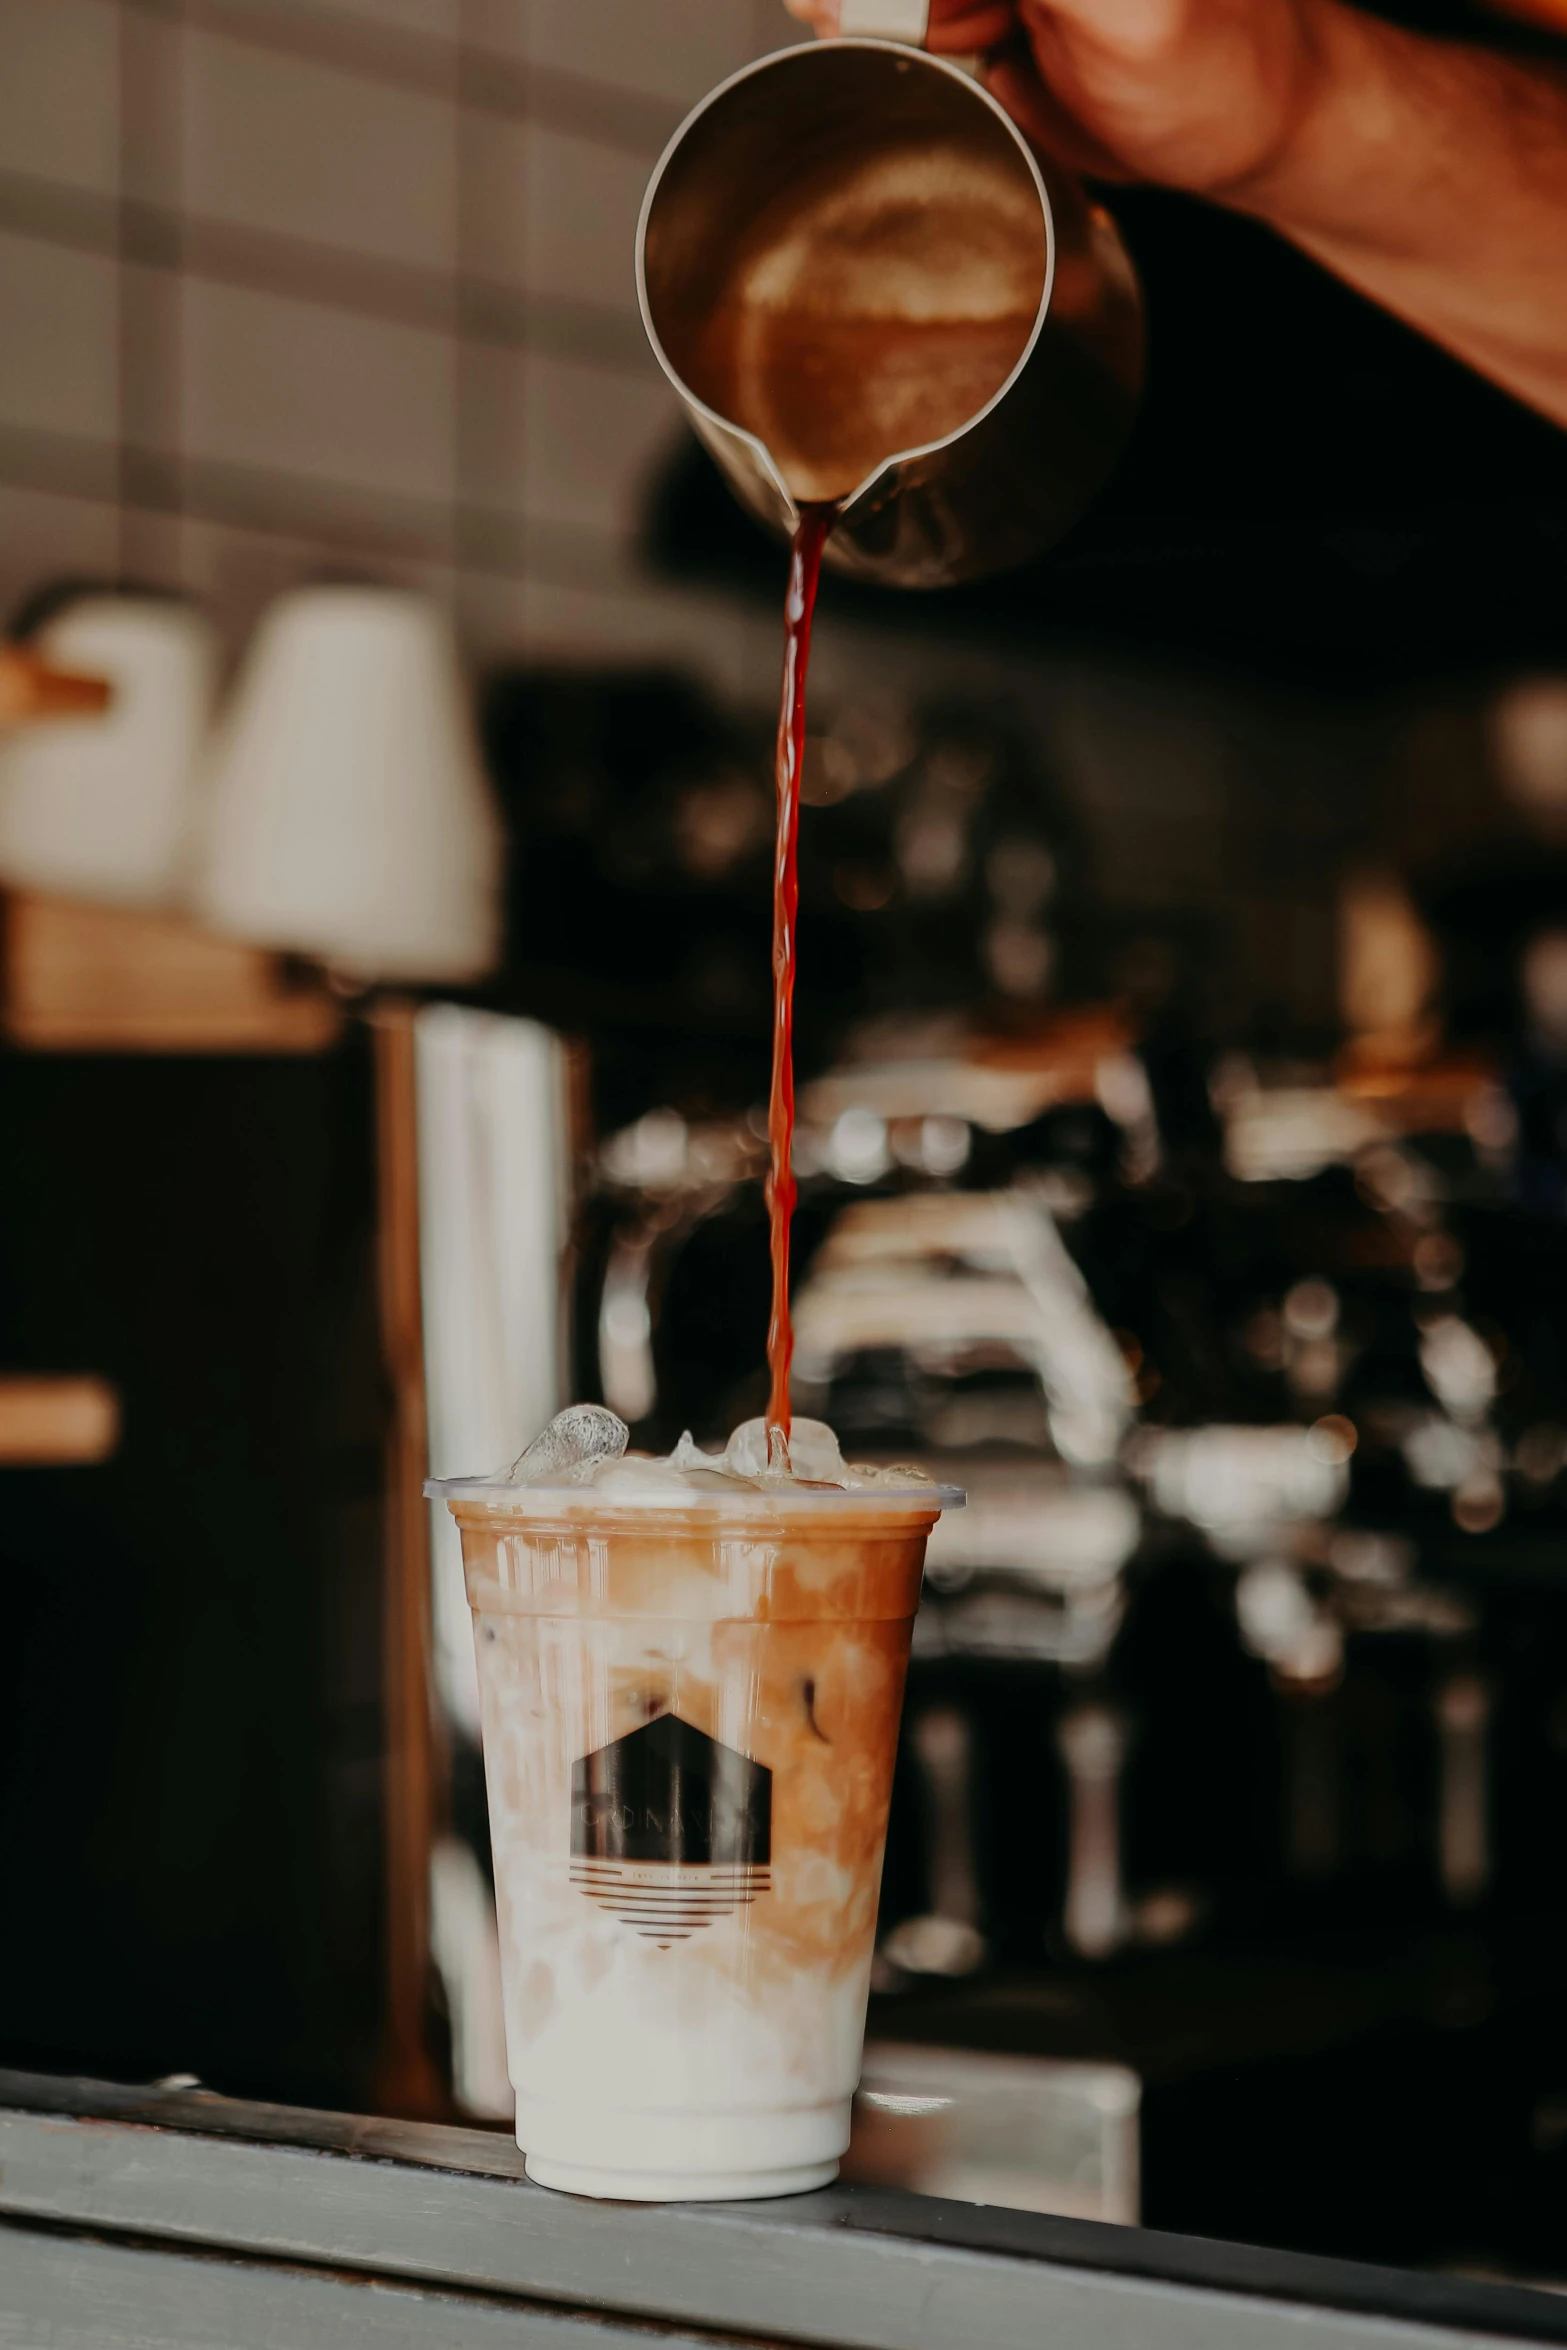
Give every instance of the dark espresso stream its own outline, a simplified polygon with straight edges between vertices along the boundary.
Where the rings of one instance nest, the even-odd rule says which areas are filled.
[[[774,871],[773,971],[774,1008],[769,1119],[770,1168],[767,1184],[772,1282],[767,1351],[769,1375],[768,1427],[788,1439],[791,1430],[790,1385],[793,1339],[789,1289],[791,1221],[797,1190],[791,1162],[795,1116],[793,1034],[798,888],[797,858],[801,775],[806,735],[806,688],[813,616],[824,544],[837,516],[835,504],[802,505],[791,547],[785,614],[784,654],[776,754],[777,829]]]

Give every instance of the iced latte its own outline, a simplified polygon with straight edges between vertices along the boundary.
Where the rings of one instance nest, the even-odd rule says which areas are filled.
[[[671,1458],[545,1459],[526,1480],[459,1481],[438,1487],[460,1525],[477,1644],[511,2072],[528,2172],[544,2184],[619,2198],[730,2197],[794,2192],[830,2181],[846,2143],[860,2053],[902,1689],[927,1535],[949,1494],[907,1472],[846,1469],[827,1430],[798,1432],[793,1474],[767,1467],[755,1426],[714,1457],[684,1443]]]

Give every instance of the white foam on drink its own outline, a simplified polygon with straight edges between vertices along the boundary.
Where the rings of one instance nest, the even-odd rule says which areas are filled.
[[[836,1433],[822,1421],[796,1417],[786,1445],[761,1417],[740,1424],[721,1451],[705,1452],[686,1431],[667,1457],[628,1452],[629,1427],[604,1406],[577,1404],[562,1410],[516,1461],[504,1482],[529,1488],[585,1487],[617,1500],[667,1501],[683,1495],[751,1490],[782,1495],[803,1489],[824,1488],[849,1492],[935,1490],[929,1477],[915,1466],[845,1463]]]

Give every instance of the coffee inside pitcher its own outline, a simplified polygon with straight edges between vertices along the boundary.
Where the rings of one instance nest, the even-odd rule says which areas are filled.
[[[1047,231],[1036,188],[1013,143],[977,109],[961,137],[944,124],[913,139],[902,126],[883,138],[862,124],[851,142],[802,136],[797,153],[761,169],[748,199],[740,188],[726,218],[709,220],[707,250],[683,300],[667,301],[661,315],[668,358],[690,389],[713,411],[761,439],[797,504],[842,502],[888,458],[941,440],[968,424],[1003,387],[1029,345],[1047,280]]]

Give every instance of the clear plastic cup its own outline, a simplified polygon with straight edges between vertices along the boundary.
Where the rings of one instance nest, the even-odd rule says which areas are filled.
[[[721,1490],[632,1496],[476,1481],[431,1482],[458,1522],[475,1627],[511,2078],[517,2093],[517,2136],[535,2180],[582,2194],[644,2200],[747,2197],[804,2191],[836,2176],[858,2074],[902,1690],[928,1531],[957,1493],[933,1488]]]

